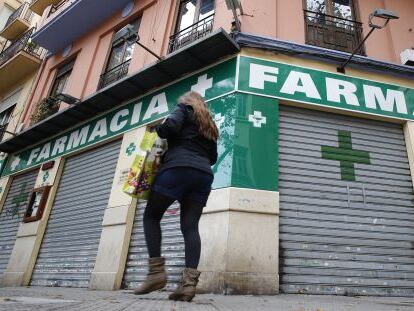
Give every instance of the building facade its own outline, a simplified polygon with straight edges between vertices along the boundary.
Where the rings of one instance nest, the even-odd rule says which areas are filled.
[[[413,221],[414,131],[414,70],[411,66],[414,38],[411,12],[414,8],[412,1],[357,1],[345,0],[241,1],[242,8],[235,8],[241,27],[225,1],[201,0],[50,1],[36,0],[26,5],[40,17],[29,40],[48,51],[22,113],[23,130],[0,143],[0,150],[8,155],[2,162],[0,201],[4,224],[13,227],[0,238],[2,281],[4,285],[63,286],[105,289],[134,288],[145,278],[147,257],[142,222],[145,202],[137,201],[122,193],[122,186],[147,126],[167,116],[182,93],[194,89],[205,97],[221,133],[218,162],[213,168],[215,175],[212,193],[200,223],[202,243],[200,291],[233,294],[311,293],[316,294],[414,296]],[[173,204],[162,219],[163,247],[171,287],[177,282],[184,263],[184,248],[179,227],[179,205]],[[358,49],[359,44],[369,32],[368,15],[376,9],[393,10],[401,17],[376,32]],[[336,71],[354,50],[356,54],[342,74]],[[384,23],[377,16],[374,23]]]
[[[35,32],[37,22],[39,17],[29,10],[29,3],[21,1],[13,1],[8,0],[0,2],[0,141],[7,140],[23,129],[23,113],[33,90],[36,78],[46,51],[42,48],[31,41],[31,35]],[[7,265],[12,252],[17,231],[21,220],[17,215],[13,216],[19,212],[18,209],[2,209],[0,216],[0,231],[1,241],[0,270],[3,272]],[[1,153],[0,157],[3,162],[7,154]],[[26,191],[33,187],[33,184],[28,183]]]
[[[39,17],[29,10],[29,4],[22,1],[2,1],[0,4],[0,39],[0,103],[1,108],[0,116],[2,132],[1,139],[10,138],[12,134],[20,130],[23,126],[23,120],[21,117],[25,108],[27,100],[33,88],[33,84],[37,73],[45,54],[45,50],[31,41],[30,37],[36,28],[36,23]]]

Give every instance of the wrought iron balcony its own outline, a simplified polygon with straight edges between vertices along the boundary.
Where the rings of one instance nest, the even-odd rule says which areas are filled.
[[[190,26],[175,34],[170,37],[169,44],[169,54],[207,35],[212,32],[213,28],[214,18],[214,14],[209,16]]]
[[[0,67],[20,52],[24,51],[34,56],[39,57],[44,49],[29,41],[30,38],[35,29],[33,28],[28,31],[20,38],[12,43],[0,53]]]
[[[352,20],[341,18],[334,16],[306,10],[304,10],[306,33],[305,31],[306,39],[306,44],[347,52],[351,53],[358,45],[362,39],[362,23]],[[356,54],[365,55],[365,52],[363,46]]]
[[[35,13],[41,16],[46,8],[51,5],[59,4],[58,3],[62,0],[32,0],[30,4],[30,10],[31,10]]]
[[[131,61],[132,60],[128,60],[123,63],[102,74],[100,77],[99,86],[98,84],[98,89],[104,88],[104,87],[117,81],[127,75],[129,66]]]
[[[25,2],[15,11],[11,14],[6,22],[5,27],[1,30],[0,35],[1,36],[8,40],[14,40],[30,28],[30,21],[32,13],[29,9],[29,3]]]
[[[33,28],[22,35],[19,39],[18,39],[5,46],[3,50],[0,53],[0,79],[3,83],[0,83],[0,93],[24,77],[30,74],[40,66],[41,62],[41,56],[45,50],[39,46],[30,41],[31,36],[35,29]]]

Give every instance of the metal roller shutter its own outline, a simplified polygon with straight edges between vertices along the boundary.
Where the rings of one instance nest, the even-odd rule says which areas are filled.
[[[91,272],[93,269],[98,249],[99,241],[102,229],[102,220],[108,202],[121,144],[121,140],[106,145],[67,159],[43,240],[31,280],[31,285],[46,286],[88,287]]]
[[[180,229],[179,205],[177,202],[168,208],[161,221],[162,237],[162,254],[166,259],[166,269],[168,276],[167,290],[172,290],[178,282],[180,278],[182,269],[185,267],[184,241]],[[148,269],[148,257],[145,239],[143,229],[143,215],[146,204],[143,200],[138,206],[135,216],[133,229],[130,243],[129,252],[124,275],[123,288],[133,289],[137,288],[145,279]]]
[[[38,173],[38,169],[37,169],[27,173],[13,177],[12,182],[0,215],[0,276],[3,274],[7,267],[9,259],[15,243],[17,231],[22,220],[31,191],[34,189],[35,183]]]
[[[414,296],[414,195],[403,132],[401,125],[332,114],[291,107],[281,106],[280,113],[280,247],[280,263],[281,291],[289,293],[299,293],[354,295]]]

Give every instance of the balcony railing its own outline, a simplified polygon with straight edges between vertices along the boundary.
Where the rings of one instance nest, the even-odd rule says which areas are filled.
[[[53,5],[52,6],[49,12],[48,17],[55,13],[57,11],[66,4],[69,0],[63,0],[58,3]]]
[[[36,28],[32,28],[25,33],[22,37],[13,42],[6,48],[0,53],[0,66],[1,66],[11,59],[20,52],[24,51],[39,58],[44,50],[39,46],[29,41]]]
[[[15,11],[10,15],[4,27],[5,28],[6,28],[18,18],[20,18],[28,22],[30,22],[30,19],[32,15],[32,12],[28,9],[29,5],[29,3],[25,2]]]
[[[306,33],[306,43],[308,44],[322,47],[351,53],[358,45],[362,39],[362,23],[355,21],[311,11],[304,10]],[[363,47],[356,53],[358,54],[365,55]]]
[[[100,89],[119,80],[125,76],[127,75],[129,66],[131,61],[132,60],[128,60],[123,63],[107,71],[100,76],[100,79],[98,87]]]
[[[173,52],[195,41],[196,40],[205,36],[212,32],[213,28],[214,18],[214,14],[209,16],[190,26],[175,34],[170,37],[169,44],[169,53]]]

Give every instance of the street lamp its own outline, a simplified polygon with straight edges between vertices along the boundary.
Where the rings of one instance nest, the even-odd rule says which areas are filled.
[[[59,93],[54,96],[54,99],[64,102],[70,105],[74,105],[80,102],[80,100],[79,99],[67,94],[63,93]]]
[[[354,50],[346,62],[342,63],[338,68],[337,66],[337,72],[344,73],[345,73],[345,68],[355,54],[361,47],[375,29],[383,29],[388,24],[390,20],[399,19],[399,16],[394,13],[393,11],[382,9],[377,9],[369,15],[369,27],[371,27],[371,29],[367,35],[365,37]],[[374,17],[378,18],[383,19],[385,20],[383,24],[381,25],[375,24],[373,21]]]
[[[138,34],[134,29],[132,25],[128,25],[124,28],[126,29],[126,34],[123,36],[122,37],[123,40],[128,41],[133,41],[138,45],[144,49],[159,60],[162,60],[162,58],[150,49],[140,42],[140,38]]]

